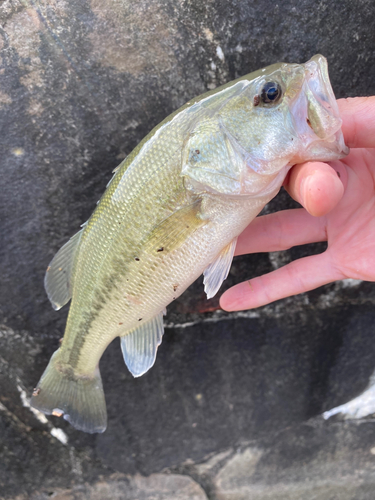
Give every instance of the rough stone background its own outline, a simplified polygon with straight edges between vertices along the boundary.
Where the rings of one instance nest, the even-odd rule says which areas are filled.
[[[169,309],[166,332],[155,367],[141,379],[134,380],[124,366],[117,340],[108,349],[100,362],[110,419],[104,435],[84,435],[57,418],[42,418],[28,408],[28,399],[62,334],[68,310],[53,312],[43,289],[43,273],[53,255],[89,216],[117,165],[158,122],[193,96],[275,61],[303,62],[318,52],[328,57],[332,84],[338,97],[375,94],[375,8],[373,0],[279,0],[137,0],[7,0],[0,2],[0,179],[1,183],[0,374],[0,498],[34,499],[216,500],[313,500],[374,500],[375,483],[375,422],[370,416],[356,420],[322,419],[322,412],[350,400],[365,390],[375,366],[375,290],[373,284],[353,282],[339,283],[247,313],[227,314],[218,311],[217,299],[206,302],[200,280]],[[273,269],[305,254],[323,251],[325,245],[314,245],[276,254],[259,254],[236,259],[225,287]],[[271,211],[296,205],[283,192],[266,208]]]

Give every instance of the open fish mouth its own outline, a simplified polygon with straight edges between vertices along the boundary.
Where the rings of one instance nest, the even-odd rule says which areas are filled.
[[[316,55],[304,64],[305,76],[302,90],[292,104],[294,117],[296,122],[296,129],[305,148],[305,153],[313,160],[328,161],[344,157],[348,154],[350,150],[345,144],[343,135],[341,129],[342,121],[340,117],[338,106],[332,88],[329,78],[327,61],[322,55]]]

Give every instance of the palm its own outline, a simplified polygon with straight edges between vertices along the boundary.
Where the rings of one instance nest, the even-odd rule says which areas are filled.
[[[221,299],[221,306],[227,310],[237,310],[257,307],[281,298],[304,292],[333,281],[348,278],[375,281],[375,97],[359,98],[338,101],[343,120],[343,131],[347,143],[352,149],[349,156],[340,161],[332,162],[329,168],[326,164],[318,163],[298,165],[293,168],[286,184],[288,192],[307,209],[287,210],[257,218],[239,237],[236,250],[237,255],[246,253],[279,251],[298,245],[327,240],[328,246],[324,253],[300,259],[270,273],[239,284],[225,292]]]
[[[375,155],[375,151],[371,149],[356,149],[347,158],[339,162],[341,171],[347,176],[347,184],[344,195],[336,208],[326,215],[326,226],[328,246],[327,252],[332,260],[332,264],[343,274],[343,278],[350,278],[375,281]],[[337,170],[339,165],[335,165]]]

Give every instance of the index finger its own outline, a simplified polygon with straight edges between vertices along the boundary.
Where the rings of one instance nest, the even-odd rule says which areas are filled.
[[[375,96],[370,97],[360,97],[341,99],[337,101],[338,103],[340,114],[343,121],[342,130],[344,135],[345,143],[352,148],[375,148]]]

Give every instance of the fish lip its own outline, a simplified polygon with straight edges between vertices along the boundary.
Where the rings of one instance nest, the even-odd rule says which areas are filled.
[[[324,141],[319,140],[313,141],[306,147],[305,152],[308,156],[308,161],[320,161],[327,162],[336,160],[341,159],[347,156],[350,152],[350,148],[345,144],[341,131]]]
[[[326,103],[330,106],[337,116],[339,116],[339,112],[337,103],[331,84],[328,71],[328,64],[327,60],[324,56],[317,54],[304,64],[305,74],[306,80],[311,90],[318,99]],[[315,81],[318,77],[318,82]],[[316,83],[319,85],[316,87]]]
[[[343,147],[341,151],[341,156],[338,158],[341,159],[347,156],[350,152],[350,149],[344,142]]]
[[[301,66],[304,68],[304,80],[300,94],[295,97],[292,106],[295,110],[293,114],[295,118],[298,132],[306,154],[313,160],[328,161],[345,157],[351,151],[345,143],[341,128],[342,123],[337,102],[329,79],[327,59],[318,53]]]

